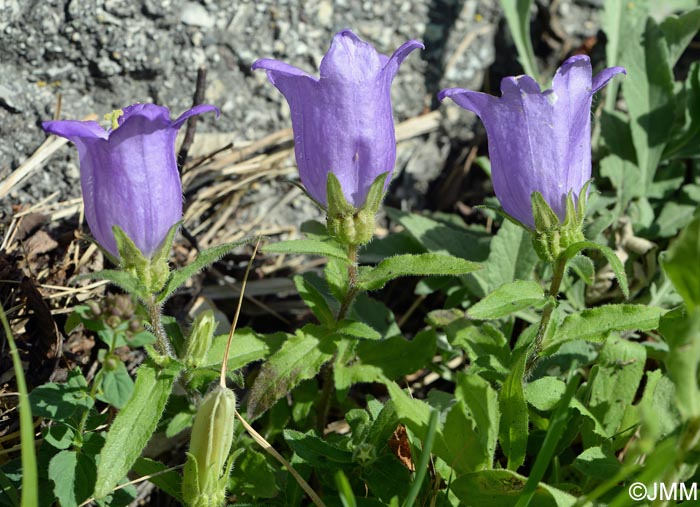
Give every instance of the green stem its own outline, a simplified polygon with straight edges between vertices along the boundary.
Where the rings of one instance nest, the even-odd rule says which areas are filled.
[[[348,245],[348,256],[350,263],[348,266],[348,290],[341,304],[341,307],[336,320],[339,322],[345,318],[349,310],[351,305],[359,291],[357,286],[358,278],[358,272],[357,257],[358,245]]]
[[[566,269],[567,257],[561,254],[554,264],[553,270],[553,274],[548,293],[550,300],[546,305],[543,311],[535,340],[533,349],[526,368],[526,376],[528,376],[537,361],[542,345],[552,314],[558,303],[557,298]]]
[[[155,295],[151,295],[149,300],[146,303],[150,318],[150,322],[153,332],[157,339],[158,352],[169,357],[174,357],[174,353],[173,349],[161,322],[161,307],[156,301]]]
[[[323,437],[332,396],[334,391],[333,370],[332,364],[335,359],[335,354],[333,359],[323,367],[322,374],[322,389],[318,407],[316,426],[319,436]],[[358,268],[357,261],[358,245],[348,245],[348,256],[350,263],[348,266],[348,289],[343,300],[335,322],[341,322],[346,316],[355,298],[359,291],[357,284],[358,280]]]
[[[403,504],[403,507],[413,507],[420,491],[427,471],[429,461],[437,430],[438,414],[438,410],[431,410],[429,419],[428,428],[421,455],[419,464],[416,470],[416,474],[410,490],[406,499]]]
[[[35,450],[34,429],[26,382],[19,354],[4,308],[0,302],[0,317],[9,345],[13,363],[18,393],[18,408],[20,424],[21,460],[23,473],[22,478],[22,488],[21,507],[36,507],[38,503],[38,474]]]

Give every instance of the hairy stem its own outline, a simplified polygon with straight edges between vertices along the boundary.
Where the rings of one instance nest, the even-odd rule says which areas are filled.
[[[344,319],[346,316],[354,299],[359,291],[357,286],[358,278],[358,272],[357,257],[358,245],[350,245],[348,248],[348,256],[350,263],[348,266],[348,290],[342,302],[337,318],[338,322]]]
[[[552,314],[558,303],[557,298],[565,272],[567,260],[562,254],[554,263],[553,274],[549,290],[547,295],[550,299],[546,305],[543,311],[531,355],[526,366],[526,377],[534,367],[541,351],[542,345]]]
[[[322,388],[318,406],[316,425],[319,436],[323,437],[332,396],[334,391],[333,368],[334,355],[333,359],[322,368]],[[341,322],[346,316],[355,298],[359,291],[357,284],[358,280],[358,268],[357,261],[358,245],[348,245],[348,256],[350,263],[348,266],[348,289],[343,300],[335,322]]]
[[[156,301],[155,296],[152,294],[146,304],[149,314],[150,322],[153,334],[157,337],[157,348],[159,353],[166,355],[170,357],[174,357],[174,352],[161,321],[161,307]]]

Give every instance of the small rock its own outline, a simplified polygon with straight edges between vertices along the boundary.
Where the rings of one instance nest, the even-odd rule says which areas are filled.
[[[200,4],[193,2],[187,2],[184,6],[179,20],[184,24],[191,26],[195,26],[205,28],[210,28],[214,26],[215,21],[208,12],[205,7]]]

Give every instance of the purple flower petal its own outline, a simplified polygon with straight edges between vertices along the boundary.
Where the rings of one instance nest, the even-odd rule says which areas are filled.
[[[565,216],[565,197],[570,190],[576,196],[591,176],[590,113],[592,94],[623,69],[619,68],[606,69],[593,80],[590,59],[586,56],[574,56],[563,63],[554,77],[552,89],[542,92],[536,82],[528,76],[508,77],[501,81],[502,96],[498,98],[482,93],[458,89],[447,89],[439,93],[440,100],[449,97],[462,107],[476,113],[483,121],[488,137],[494,189],[505,211],[528,226],[534,228],[531,204],[531,193],[539,191],[562,221]]]
[[[48,133],[72,140],[78,138],[94,138],[107,139],[108,133],[97,121],[56,120],[42,122],[42,128]]]
[[[604,87],[614,76],[621,73],[626,75],[626,71],[623,67],[615,66],[616,67],[607,68],[603,70],[593,77],[592,84],[592,92],[594,93],[598,91]]]
[[[175,140],[178,128],[190,115],[217,109],[207,105],[197,106],[172,122],[167,108],[151,104],[135,104],[124,109],[118,120],[119,127],[107,133],[95,122],[59,121],[43,123],[45,131],[66,137],[75,143],[80,156],[81,182],[86,219],[96,240],[115,257],[119,256],[112,229],[115,224],[121,227],[146,257],[150,257],[161,245],[171,227],[182,218],[182,191],[175,155]]]
[[[282,92],[290,106],[295,143],[295,154],[302,182],[311,196],[326,205],[326,188],[328,172],[333,172],[338,179],[348,202],[359,208],[364,204],[370,185],[379,174],[393,171],[396,155],[395,138],[390,96],[391,81],[402,60],[414,49],[422,46],[419,42],[410,41],[402,46],[389,58],[380,54],[369,44],[361,40],[351,30],[343,30],[335,36],[329,50],[321,62],[319,79],[283,62],[266,59],[255,61],[253,69],[266,69],[270,81]]]

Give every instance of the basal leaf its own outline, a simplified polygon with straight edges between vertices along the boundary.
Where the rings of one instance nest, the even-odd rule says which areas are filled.
[[[519,61],[523,67],[524,73],[537,79],[539,74],[532,44],[530,33],[530,9],[532,5],[532,0],[500,0],[501,6],[518,53]]]
[[[674,68],[680,57],[700,28],[700,9],[696,8],[679,16],[667,16],[659,26],[662,32],[668,48],[668,62],[671,68]]]
[[[482,507],[514,507],[521,495],[526,483],[527,478],[509,470],[482,470],[460,476],[450,484],[450,489],[460,500],[462,505],[470,505]],[[538,483],[530,504],[534,507],[571,507],[577,499],[569,494],[543,483]]]
[[[698,267],[698,259],[700,259],[700,214],[696,216],[692,221],[671,244],[669,248],[661,258],[662,267],[674,286],[689,308],[700,306],[700,267]]]
[[[491,241],[488,259],[484,264],[484,269],[474,273],[469,277],[474,279],[477,285],[477,294],[482,297],[503,285],[518,280],[526,280],[531,278],[533,269],[538,260],[537,255],[532,245],[531,235],[521,227],[514,224],[509,221],[505,221]]]
[[[646,351],[642,345],[616,337],[610,337],[606,342],[600,353],[599,360],[591,375],[588,408],[594,417],[601,422],[607,435],[611,436],[625,428],[621,428],[621,423],[626,409],[634,400],[640,382],[642,378],[646,359]]]
[[[286,429],[284,433],[285,440],[295,453],[305,461],[315,467],[323,468],[325,473],[329,467],[336,468],[351,465],[353,461],[353,457],[351,452],[331,444],[324,440],[318,437],[311,431],[305,434],[298,431]]]
[[[626,103],[628,107],[637,159],[645,189],[649,187],[652,182],[675,120],[674,89],[672,70],[669,59],[669,51],[661,30],[653,19],[648,17],[641,43],[630,44],[622,55],[621,64],[627,69],[627,75],[622,84]]]

